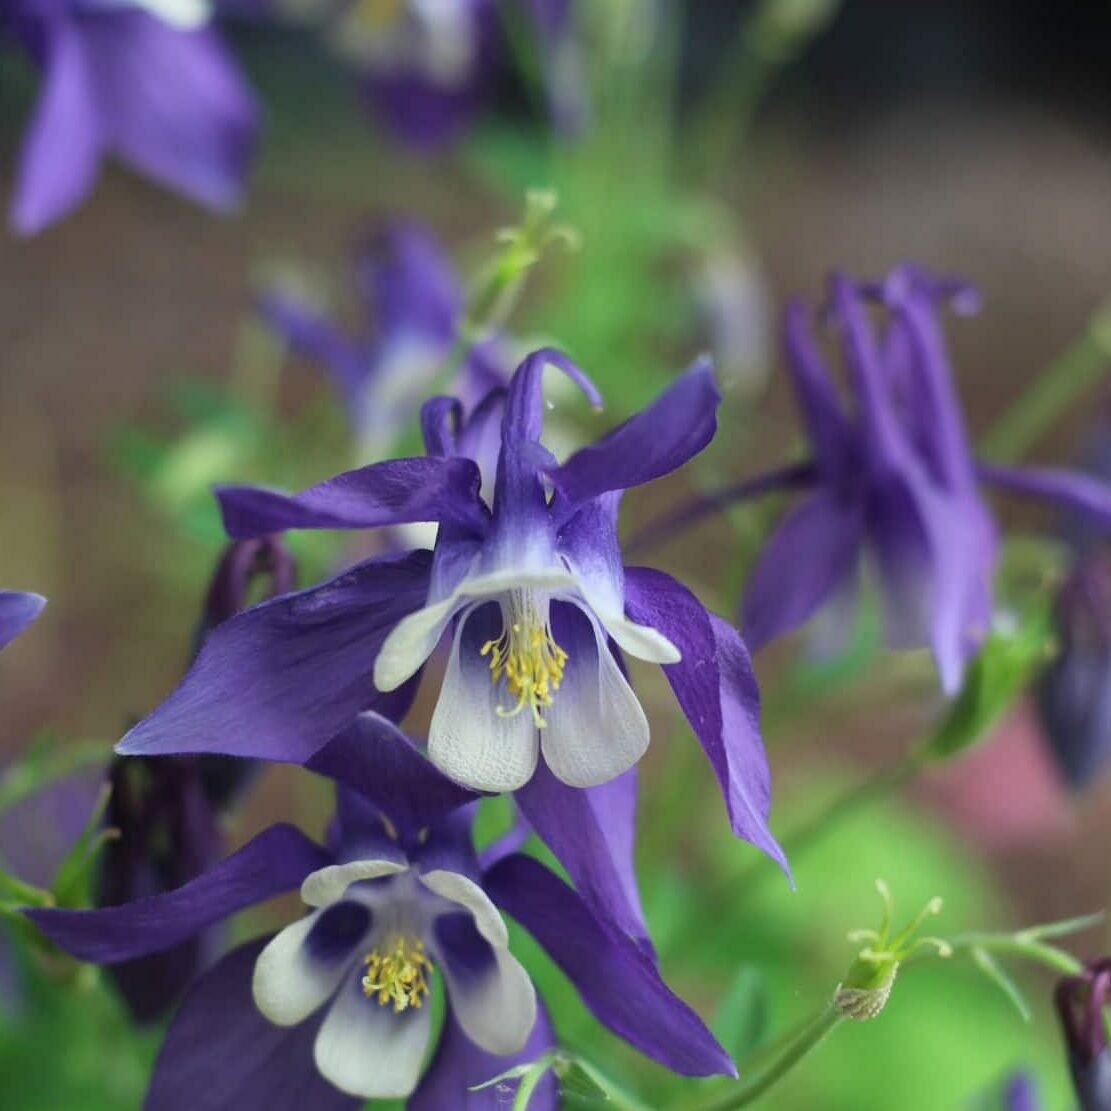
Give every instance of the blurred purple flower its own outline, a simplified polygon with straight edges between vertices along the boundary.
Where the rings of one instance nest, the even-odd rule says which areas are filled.
[[[1057,1008],[1064,1033],[1075,1090],[1080,1102],[1081,1111],[1111,1111],[1111,1049],[1108,1045],[1105,1011],[1111,1004],[1111,960],[1105,959],[1090,964],[1081,975],[1064,978],[1058,985],[1056,993]]]
[[[105,823],[120,834],[103,848],[96,901],[100,907],[111,907],[172,890],[197,877],[218,860],[223,848],[218,816],[233,804],[257,770],[256,762],[212,755],[195,758],[168,758],[145,762],[117,757],[108,769],[112,790]],[[112,966],[111,976],[137,1022],[157,1020],[174,1004],[198,973],[215,956],[220,938],[211,932],[192,936],[163,951]],[[230,544],[219,561],[210,586],[196,640],[198,650],[207,634],[245,607],[255,579],[265,579],[271,597],[285,594],[295,586],[296,571],[292,558],[278,538],[265,537]]]
[[[1004,1092],[1003,1111],[1040,1111],[1041,1104],[1038,1095],[1037,1088],[1032,1078],[1025,1074],[1017,1074],[1008,1081]]]
[[[24,592],[0,590],[0,650],[6,646],[36,619],[46,605],[46,599],[37,594]]]
[[[255,101],[215,33],[204,25],[211,13],[205,0],[1,0],[0,34],[8,33],[20,43],[43,75],[38,102],[21,152],[9,220],[15,233],[31,236],[71,212],[92,189],[104,158],[111,154],[153,180],[213,209],[228,210],[238,203],[254,148],[259,119]]]
[[[365,1098],[408,1098],[411,1111],[459,1106],[467,1085],[490,1078],[516,1060],[535,1058],[552,1040],[527,973],[510,953],[502,911],[525,926],[574,984],[597,1019],[658,1062],[684,1075],[735,1074],[731,1060],[694,1013],[665,987],[651,955],[594,913],[575,891],[539,862],[510,849],[479,862],[471,842],[472,794],[441,775],[390,722],[368,713],[315,754],[307,767],[338,781],[337,813],[323,849],[289,826],[273,826],[214,869],[176,891],[122,907],[94,912],[35,910],[26,912],[47,938],[81,959],[102,963],[130,959],[170,946],[244,907],[297,888],[312,912],[272,938],[236,950],[198,982],[175,1018],[158,1061],[146,1106],[157,1111],[215,1108],[354,1108]],[[444,976],[448,1014],[437,1054],[423,1081],[419,1076],[431,1030],[430,1009],[423,1005],[436,972]],[[494,1089],[467,1096],[469,1108],[496,1108],[502,1096]],[[550,1082],[542,1090],[541,1107],[556,1108],[556,1087]]]
[[[553,126],[560,133],[566,136],[578,135],[589,127],[591,108],[577,24],[579,14],[577,0],[527,0],[527,9],[532,25],[534,41]]]
[[[335,322],[304,301],[283,291],[264,294],[259,305],[264,317],[295,353],[319,364],[341,395],[354,433],[379,456],[386,454],[442,371],[459,335],[465,304],[463,291],[450,263],[430,231],[414,223],[396,223],[359,249],[355,269],[355,283],[367,325],[359,335],[350,336]],[[456,386],[468,406],[509,376],[498,340],[489,340],[470,348]]]
[[[623,567],[615,525],[622,492],[676,470],[705,447],[714,434],[719,396],[709,365],[697,364],[646,409],[560,465],[542,445],[542,371],[556,365],[597,404],[598,394],[584,374],[557,351],[541,350],[524,359],[506,391],[488,396],[464,427],[455,399],[433,398],[421,412],[429,457],[389,461],[343,474],[297,495],[246,486],[218,490],[228,533],[247,537],[292,528],[366,528],[432,521],[440,524],[435,551],[366,561],[318,588],[252,609],[214,633],[180,688],[116,747],[127,755],[228,751],[260,758],[304,762],[363,708],[400,720],[411,704],[422,667],[443,637],[452,648],[430,729],[429,755],[440,768],[472,788],[514,791],[532,780],[540,755],[557,780],[576,788],[609,782],[637,763],[648,743],[648,721],[626,677],[618,648],[661,665],[719,780],[734,831],[786,864],[767,824],[771,785],[759,731],[759,696],[746,649],[733,627],[709,614],[688,589],[658,570]],[[492,489],[492,510],[479,492]]]
[[[490,88],[497,51],[497,14],[494,0],[352,0],[339,6],[330,30],[332,42],[357,72],[368,101],[385,125],[399,138],[419,148],[432,148],[456,139],[475,116]]]
[[[1085,558],[1076,566],[1058,594],[1054,612],[1057,654],[1038,680],[1036,689],[1038,713],[1054,759],[1070,788],[1080,790],[1095,780],[1111,760],[1111,562],[1095,553]]]
[[[742,629],[754,650],[802,624],[826,605],[854,602],[864,557],[874,561],[884,599],[889,642],[894,648],[931,647],[945,692],[958,690],[967,661],[976,653],[992,619],[997,542],[995,523],[978,487],[982,484],[1068,506],[1108,527],[1111,523],[1111,487],[1088,476],[1059,470],[978,464],[972,454],[939,320],[939,307],[946,303],[965,313],[977,304],[973,289],[958,281],[937,279],[908,264],[894,269],[882,282],[857,282],[837,274],[831,279],[829,302],[817,317],[837,331],[844,352],[848,407],[812,333],[810,314],[800,302],[789,306],[785,328],[788,365],[811,455],[803,461],[707,497],[647,534],[672,532],[711,510],[774,490],[806,488],[811,492],[783,520],[766,544],[744,591]],[[873,304],[883,310],[883,328],[876,329],[867,309]]]

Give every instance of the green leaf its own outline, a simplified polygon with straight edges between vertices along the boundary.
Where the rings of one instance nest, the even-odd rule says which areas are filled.
[[[560,1092],[563,1097],[574,1100],[578,1106],[590,1106],[610,1103],[609,1083],[594,1067],[579,1059],[563,1057],[555,1061],[554,1068],[560,1082]]]
[[[711,1025],[720,1042],[738,1059],[747,1055],[759,1047],[766,1039],[769,1005],[766,978],[756,965],[746,964],[739,968],[718,1008]]]
[[[968,671],[962,691],[945,718],[925,746],[923,753],[927,758],[947,759],[967,749],[984,737],[1021,694],[1034,674],[1046,661],[1050,652],[1052,636],[1048,607],[1044,603],[1012,629],[992,631]]]
[[[999,987],[1014,1006],[1025,1022],[1031,1022],[1031,1010],[1020,989],[1010,976],[987,950],[981,947],[975,947],[970,951],[973,961],[989,980]]]

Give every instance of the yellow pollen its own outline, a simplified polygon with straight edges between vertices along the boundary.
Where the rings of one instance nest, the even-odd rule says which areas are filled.
[[[380,1006],[392,1005],[394,1013],[401,1013],[411,1007],[420,1008],[430,993],[429,982],[433,967],[425,952],[423,943],[410,935],[400,935],[384,946],[375,948],[363,960],[368,970],[362,980],[362,990],[367,997],[375,999]]]
[[[481,655],[490,657],[489,666],[493,684],[504,678],[507,691],[517,704],[507,709],[499,706],[496,711],[503,717],[514,716],[529,706],[537,729],[547,726],[540,710],[551,706],[563,677],[567,654],[554,640],[548,623],[546,611],[542,613],[531,596],[514,593],[509,604],[509,616],[499,637],[488,641],[482,646]]]

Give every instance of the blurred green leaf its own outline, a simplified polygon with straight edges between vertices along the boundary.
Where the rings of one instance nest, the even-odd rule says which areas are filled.
[[[755,964],[745,964],[737,971],[729,988],[719,1004],[711,1025],[715,1034],[730,1054],[736,1059],[743,1057],[757,1049],[766,1039],[769,1011],[768,993],[765,975]]]
[[[1021,990],[1010,976],[987,950],[981,947],[976,947],[971,950],[972,961],[988,979],[999,988],[1012,1004],[1025,1022],[1031,1022],[1031,1010]]]
[[[993,630],[987,638],[979,654],[970,666],[961,692],[945,718],[924,747],[923,756],[934,759],[947,759],[970,747],[983,738],[1022,693],[1039,667],[1045,663],[1050,653],[1052,634],[1048,606],[1043,604],[1029,612],[1011,628]]]

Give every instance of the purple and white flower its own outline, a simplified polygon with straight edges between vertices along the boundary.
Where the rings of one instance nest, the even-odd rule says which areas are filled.
[[[408,1098],[411,1109],[432,1109],[447,1091],[460,1099],[467,1087],[501,1071],[489,1057],[532,1059],[552,1040],[530,980],[509,949],[503,911],[526,926],[580,991],[584,1002],[601,1022],[660,1063],[684,1075],[733,1074],[733,1064],[696,1015],[665,987],[650,953],[593,912],[576,892],[539,862],[498,842],[479,860],[469,838],[473,794],[438,773],[389,722],[366,714],[311,759],[309,769],[338,780],[337,813],[323,848],[289,826],[273,826],[209,872],[174,892],[103,911],[27,910],[43,935],[80,959],[106,964],[173,946],[221,917],[296,887],[310,912],[268,940],[237,949],[197,982],[170,1029],[153,1077],[148,1109],[354,1107],[340,1098]],[[433,1031],[428,1000],[435,979],[443,978],[448,1013],[438,1053],[423,1081],[419,1073]],[[557,1106],[552,1088],[544,1107]]]
[[[687,589],[660,571],[623,567],[615,527],[621,492],[671,472],[703,449],[714,434],[718,393],[709,365],[698,363],[645,410],[560,464],[542,445],[542,370],[550,363],[566,373],[596,405],[599,396],[584,374],[559,353],[543,349],[523,360],[505,393],[490,394],[464,426],[459,402],[444,397],[425,404],[422,419],[430,457],[392,461],[348,472],[294,496],[260,488],[232,487],[219,490],[226,526],[233,536],[253,536],[293,528],[360,528],[432,521],[440,525],[435,550],[364,562],[318,588],[254,608],[216,631],[179,689],[117,746],[121,753],[146,755],[208,751],[234,737],[241,755],[303,762],[365,708],[399,720],[411,703],[421,670],[441,639],[451,647],[429,734],[430,759],[457,781],[484,791],[516,791],[532,779],[541,755],[556,779],[577,788],[610,782],[637,763],[649,743],[648,721],[623,670],[620,651],[663,666],[679,703],[706,751],[725,796],[734,831],[782,862],[782,854],[766,826],[771,790],[758,725],[758,694],[746,648],[733,628],[708,613]],[[492,458],[497,443],[496,474],[475,462]]]
[[[21,44],[43,76],[39,99],[21,151],[10,215],[13,231],[31,236],[70,213],[91,192],[105,157],[113,156],[154,181],[212,209],[227,210],[238,204],[255,145],[260,115],[253,97],[209,22],[212,8],[205,0],[5,0],[0,6],[0,35],[8,34]]]

